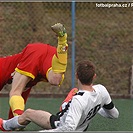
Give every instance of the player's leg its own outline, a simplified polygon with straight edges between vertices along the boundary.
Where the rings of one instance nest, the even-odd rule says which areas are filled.
[[[3,70],[1,69],[3,69],[2,62],[2,58],[0,58],[0,92],[2,90],[4,82],[3,84],[4,79],[3,81],[4,76],[1,74],[3,74]]]
[[[26,103],[26,102],[30,93],[31,89],[32,88],[28,88],[27,90],[22,93],[22,96],[24,100],[25,105]],[[13,114],[11,109],[11,107],[9,111],[8,118],[10,119],[15,116]],[[23,113],[23,112],[22,111],[22,113]]]
[[[18,117],[20,116],[16,116],[12,118],[11,119],[5,120],[1,118],[0,119],[0,130],[5,131],[10,131],[15,130],[18,129],[16,130],[22,129],[27,125],[20,125],[18,122]]]
[[[27,109],[18,119],[19,124],[23,125],[27,125],[29,122],[33,122],[41,127],[45,129],[51,129],[50,120],[50,116],[52,115],[48,112],[40,110]]]
[[[8,115],[8,119],[10,119],[14,117],[12,111],[10,107]]]
[[[0,119],[0,129],[4,131],[4,130],[8,131],[11,130],[20,129],[26,127],[26,125],[27,125],[31,122],[33,122],[43,128],[47,129],[51,129],[50,120],[50,116],[52,115],[48,112],[40,110],[27,109],[22,115],[18,116],[16,116],[8,120],[6,120]]]
[[[61,80],[60,81],[59,85],[61,85],[64,79],[64,72],[66,72],[67,62],[68,47],[67,40],[67,35],[66,30],[63,24],[59,23],[56,24],[51,27],[52,29],[56,34],[58,38],[57,53],[53,56],[52,61],[52,71],[55,73],[61,74],[62,76]]]

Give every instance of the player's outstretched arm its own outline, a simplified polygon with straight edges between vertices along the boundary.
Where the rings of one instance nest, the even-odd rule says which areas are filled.
[[[115,119],[119,117],[119,112],[115,106],[111,109],[108,109],[102,108],[97,112],[102,116],[108,118]]]

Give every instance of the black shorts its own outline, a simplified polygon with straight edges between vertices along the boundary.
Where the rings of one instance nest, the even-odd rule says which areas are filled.
[[[59,120],[59,116],[57,115],[51,115],[50,118],[50,122],[52,129],[54,129],[58,127],[60,122]]]

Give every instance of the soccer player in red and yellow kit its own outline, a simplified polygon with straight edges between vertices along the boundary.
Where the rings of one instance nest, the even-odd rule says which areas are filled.
[[[65,28],[61,23],[57,23],[51,27],[52,29],[56,34],[58,38],[58,44],[57,48],[52,46],[48,44],[39,43],[29,44],[19,53],[14,55],[0,58],[0,90],[2,90],[3,86],[8,83],[12,83],[12,86],[9,94],[10,98],[9,101],[10,107],[9,118],[12,118],[13,116],[20,115],[23,113],[25,106],[26,101],[29,95],[31,88],[39,82],[41,81],[45,81],[50,83],[51,84],[56,85],[60,85],[62,82],[64,78],[64,74],[66,70],[67,64],[67,50],[68,46],[67,41],[67,34]]]

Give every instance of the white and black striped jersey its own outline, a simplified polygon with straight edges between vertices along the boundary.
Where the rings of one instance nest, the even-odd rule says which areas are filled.
[[[110,109],[115,108],[113,103],[112,102],[111,98],[108,92],[104,86],[100,84],[96,85],[93,85],[94,91],[92,92],[84,90],[80,90],[73,96],[72,100],[68,102],[62,111],[57,114],[59,118],[59,121],[55,121],[56,125],[56,129],[52,129],[51,131],[61,132],[66,131],[85,131],[87,128],[89,124],[92,119],[101,108],[103,107],[106,109]]]

